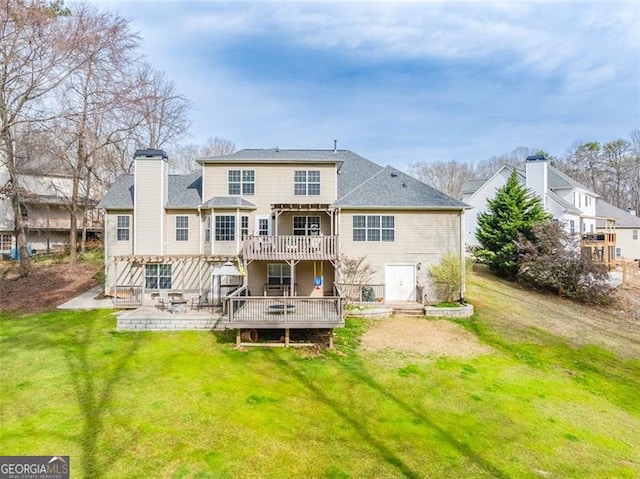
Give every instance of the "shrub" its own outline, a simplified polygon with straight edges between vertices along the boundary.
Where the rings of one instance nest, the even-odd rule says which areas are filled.
[[[340,258],[338,269],[340,277],[340,285],[343,289],[343,293],[345,297],[346,304],[348,305],[352,303],[361,301],[361,296],[364,290],[369,294],[371,279],[375,271],[371,265],[366,261],[366,256],[354,258],[349,258],[344,256]],[[374,298],[376,293],[372,293]]]
[[[429,272],[437,292],[439,298],[447,302],[452,302],[462,299],[460,294],[461,292],[463,278],[461,273],[461,263],[460,256],[453,253],[448,253],[444,255],[439,263],[429,267]],[[466,258],[465,271],[467,273],[471,271],[471,260]]]
[[[604,265],[593,263],[590,257],[582,256],[577,238],[566,231],[562,224],[556,221],[547,221],[533,227],[531,239],[520,236],[515,243],[518,254],[518,270],[517,279],[521,283],[552,292],[576,301],[592,304],[611,304],[613,300],[613,288],[609,285],[607,272]]]

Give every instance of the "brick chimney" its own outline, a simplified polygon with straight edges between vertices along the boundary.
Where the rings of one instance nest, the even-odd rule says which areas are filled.
[[[165,227],[165,207],[168,195],[168,156],[163,150],[145,149],[135,151],[134,160],[134,254],[143,255],[164,255]]]
[[[548,160],[542,155],[533,155],[526,158],[526,187],[532,191],[537,196],[541,199],[544,208],[546,209],[547,205],[547,201],[546,194],[548,190]]]

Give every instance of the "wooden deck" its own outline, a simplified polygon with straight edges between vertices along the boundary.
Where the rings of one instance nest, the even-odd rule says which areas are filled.
[[[272,329],[288,328],[292,329],[317,328],[329,328],[344,327],[344,320],[342,306],[342,297],[320,297],[316,298],[308,297],[257,297],[241,296],[229,298],[227,315],[229,320],[223,324],[229,329],[243,328]]]
[[[339,254],[338,239],[336,236],[309,236],[279,235],[277,236],[253,236],[245,238],[243,242],[243,256],[248,260],[263,260],[280,261],[292,259],[295,260],[336,260]]]

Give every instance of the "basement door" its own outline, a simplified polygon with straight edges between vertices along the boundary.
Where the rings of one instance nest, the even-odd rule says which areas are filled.
[[[416,278],[415,277],[415,265],[387,264],[385,267],[385,301],[415,301]]]

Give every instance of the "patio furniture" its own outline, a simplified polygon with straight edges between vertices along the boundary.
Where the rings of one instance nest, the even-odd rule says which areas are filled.
[[[192,301],[191,308],[194,309],[207,308],[213,305],[209,302],[208,295],[206,294],[201,294],[203,295],[199,295],[197,299],[196,298],[192,299]]]
[[[170,307],[170,312],[174,314],[179,313],[186,313],[187,311],[187,305],[188,301],[185,299],[174,299],[170,301],[171,309]]]
[[[295,312],[295,305],[289,304],[280,303],[276,304],[269,305],[267,310],[269,314],[290,314]]]
[[[167,291],[159,291],[158,294],[158,307],[163,311],[170,307],[170,301],[169,296]]]

